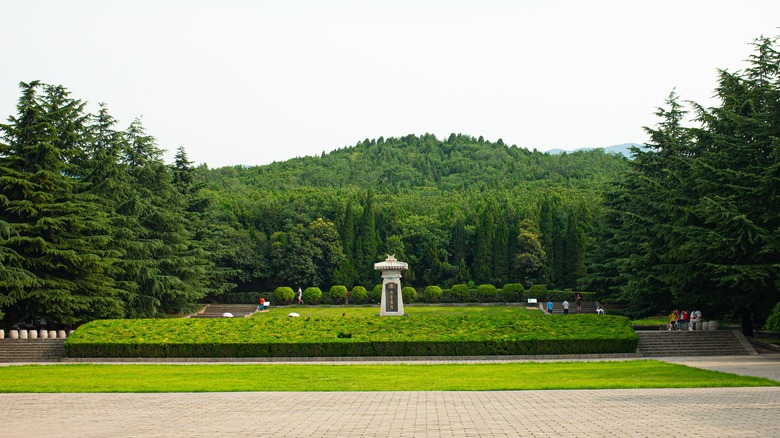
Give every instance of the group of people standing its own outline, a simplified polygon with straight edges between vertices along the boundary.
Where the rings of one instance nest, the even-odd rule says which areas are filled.
[[[583,297],[580,292],[575,292],[575,298],[577,311],[580,312],[582,311],[582,303]],[[562,302],[564,314],[569,314],[570,304],[567,299]],[[547,314],[553,314],[553,302],[548,300],[547,305]],[[599,305],[596,310],[596,314],[605,314],[604,309]]]
[[[700,310],[691,311],[690,313],[685,310],[681,310],[675,309],[669,316],[669,321],[668,330],[688,330],[690,331],[702,329],[701,324],[702,319]]]

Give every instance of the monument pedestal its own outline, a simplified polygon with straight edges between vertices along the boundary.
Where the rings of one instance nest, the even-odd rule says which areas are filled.
[[[380,316],[404,316],[404,309],[401,282],[401,271],[408,268],[408,263],[397,261],[394,256],[388,255],[387,259],[383,262],[375,263],[374,268],[381,271],[383,280],[380,307]]]

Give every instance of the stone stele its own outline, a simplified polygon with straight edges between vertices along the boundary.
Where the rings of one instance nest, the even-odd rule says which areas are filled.
[[[374,269],[381,271],[383,281],[381,294],[380,313],[381,316],[404,316],[404,310],[401,283],[401,270],[408,270],[408,263],[397,261],[394,255],[388,255],[385,261],[374,264]]]

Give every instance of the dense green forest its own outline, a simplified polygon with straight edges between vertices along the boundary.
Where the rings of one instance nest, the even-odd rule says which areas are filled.
[[[272,165],[246,168],[198,169],[219,219],[238,233],[232,240],[243,241],[242,260],[225,260],[225,264],[241,269],[238,290],[270,290],[279,285],[362,285],[370,289],[379,280],[372,264],[391,253],[410,263],[411,271],[405,274],[405,281],[413,286],[492,283],[498,287],[506,283],[546,283],[552,286],[573,288],[584,273],[586,240],[592,219],[601,209],[601,188],[626,169],[626,158],[597,151],[550,155],[453,133],[446,141],[430,135],[371,140],[318,157],[300,158]]]
[[[38,316],[67,326],[98,318],[164,316],[192,310],[199,301],[218,300],[225,292],[268,291],[280,286],[329,288],[333,285],[373,287],[380,280],[372,264],[391,254],[411,265],[403,281],[414,287],[516,283],[597,292],[603,301],[626,304],[634,314],[650,313],[675,306],[699,307],[713,315],[739,315],[747,332],[762,322],[779,296],[780,227],[779,202],[780,75],[776,40],[760,38],[745,72],[720,72],[717,108],[704,108],[672,94],[658,111],[659,125],[647,129],[652,140],[628,158],[595,150],[551,155],[457,133],[441,140],[432,135],[371,139],[316,157],[304,157],[262,166],[209,169],[189,162],[184,148],[178,148],[174,164],[162,162],[163,151],[138,120],[121,130],[104,105],[93,115],[62,86],[22,82],[16,113],[0,126],[0,311],[4,326]]]

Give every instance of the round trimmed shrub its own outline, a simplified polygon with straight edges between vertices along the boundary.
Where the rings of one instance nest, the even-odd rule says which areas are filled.
[[[443,294],[442,289],[438,286],[431,285],[426,287],[423,292],[423,300],[428,303],[438,303],[441,299]]]
[[[382,284],[377,284],[379,285],[375,285],[373,289],[369,292],[368,293],[368,302],[371,303],[380,303],[381,299],[381,294]]]
[[[333,285],[330,290],[329,293],[332,304],[341,304],[345,303],[347,295],[347,288],[342,285]]]
[[[543,300],[547,298],[547,286],[543,284],[536,284],[531,286],[526,295],[531,298],[535,298],[539,300]]]
[[[457,284],[453,285],[450,291],[452,301],[458,303],[464,303],[469,301],[469,290],[467,284]]]
[[[292,288],[288,287],[277,287],[274,292],[274,296],[275,304],[284,305],[289,304],[294,300],[295,294]]]
[[[489,302],[495,302],[497,299],[497,290],[495,286],[491,284],[482,284],[477,287],[477,300],[484,303]]]
[[[362,304],[368,302],[368,293],[365,288],[366,287],[360,286],[354,286],[352,290],[350,299],[353,303],[358,304]]]
[[[525,289],[523,285],[519,283],[511,283],[504,285],[499,296],[500,300],[504,302],[519,302],[523,301]]]
[[[416,291],[412,286],[402,287],[402,298],[405,304],[406,303],[411,303],[417,300],[417,293]]]
[[[303,292],[302,297],[304,304],[318,304],[322,299],[322,292],[320,288],[316,287],[307,287]]]

